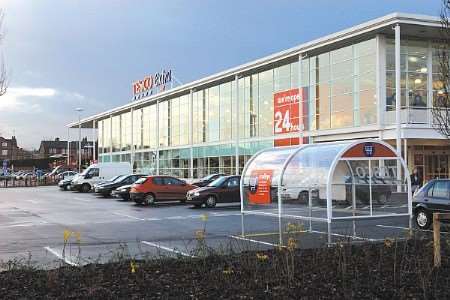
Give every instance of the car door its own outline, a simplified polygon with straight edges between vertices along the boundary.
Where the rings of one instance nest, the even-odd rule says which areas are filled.
[[[237,176],[236,177],[232,177],[227,180],[226,185],[226,200],[225,198],[223,202],[240,202],[240,178],[241,177]]]
[[[168,198],[172,200],[177,200],[184,199],[186,195],[186,184],[182,181],[176,178],[171,177],[167,177],[165,178],[167,185],[168,189],[167,190]]]
[[[152,183],[151,190],[149,190],[149,192],[153,192],[155,195],[156,199],[161,200],[167,200],[168,198],[168,189],[165,178],[161,177],[157,176],[159,177],[153,177],[152,179]]]
[[[424,199],[430,209],[438,211],[443,212],[450,212],[450,202],[449,185],[449,181],[443,180],[437,180],[433,185],[427,192],[426,198]]]

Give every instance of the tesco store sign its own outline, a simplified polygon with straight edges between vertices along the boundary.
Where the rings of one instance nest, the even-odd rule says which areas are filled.
[[[155,92],[160,92],[165,90],[167,84],[172,81],[172,70],[164,70],[153,75],[149,75],[145,77],[141,80],[135,81],[133,84],[133,94],[135,98],[142,95],[146,96]]]

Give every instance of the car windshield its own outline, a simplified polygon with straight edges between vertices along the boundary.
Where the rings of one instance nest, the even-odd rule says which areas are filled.
[[[216,174],[212,174],[208,175],[202,178],[201,181],[207,181],[212,179],[218,175]]]
[[[117,183],[121,181],[129,175],[119,175],[121,176],[117,176],[114,180],[111,180],[112,182]]]
[[[147,177],[143,177],[139,179],[134,183],[136,184],[140,184],[144,183],[147,179]]]
[[[219,177],[219,178],[215,180],[209,184],[207,185],[210,187],[219,187],[225,182],[227,178],[225,177]]]
[[[118,178],[122,176],[123,175],[118,175],[116,176],[115,176],[107,180],[109,182],[113,182],[117,180]]]

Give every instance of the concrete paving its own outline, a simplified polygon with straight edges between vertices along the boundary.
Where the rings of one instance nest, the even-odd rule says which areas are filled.
[[[120,201],[114,198],[104,198],[93,195],[67,191],[61,191],[56,187],[37,187],[35,188],[16,188],[0,189],[0,261],[21,260],[25,262],[29,261],[43,267],[52,267],[63,261],[69,264],[77,265],[95,262],[103,262],[122,256],[141,257],[168,256],[194,256],[199,248],[198,231],[205,229],[205,237],[206,245],[220,251],[225,251],[231,247],[237,251],[266,249],[278,245],[280,241],[279,228],[283,233],[280,239],[285,242],[290,237],[296,237],[301,247],[315,247],[327,245],[327,223],[284,220],[280,224],[278,218],[263,216],[246,216],[242,219],[239,204],[221,205],[213,209],[196,209],[180,203],[160,203],[151,207],[138,206],[131,202]],[[372,240],[381,240],[387,237],[404,237],[408,226],[408,218],[391,220],[380,219],[351,222],[342,222],[333,224],[332,242],[343,240],[361,241]],[[300,232],[286,232],[285,228],[288,222],[302,223]],[[64,241],[64,230],[74,232],[66,244]]]

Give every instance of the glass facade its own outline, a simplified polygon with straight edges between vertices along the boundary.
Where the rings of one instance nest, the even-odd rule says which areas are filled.
[[[186,91],[169,99],[159,99],[142,107],[127,111],[98,121],[99,147],[99,161],[132,161],[136,171],[152,174],[168,174],[186,178],[199,177],[214,173],[234,174],[237,167],[241,172],[247,160],[259,150],[281,145],[276,142],[280,139],[288,139],[288,144],[298,144],[301,129],[306,132],[371,125],[377,123],[376,74],[376,50],[377,44],[375,38],[352,45],[299,60],[297,56],[253,72],[239,78],[237,86],[234,78],[224,79],[216,84],[205,87],[198,87],[190,93]],[[285,93],[298,93],[298,108],[285,125],[292,126],[289,122],[302,122],[296,130],[278,133],[274,129],[274,110],[276,95]],[[235,140],[239,136],[238,147]]]
[[[400,49],[401,57],[400,65],[401,69],[401,108],[426,108],[428,97],[428,59],[429,55],[428,48],[428,43],[423,41],[406,40],[402,40]],[[394,39],[387,39],[386,44],[386,110],[395,110],[396,97],[395,90],[395,43]]]
[[[301,72],[303,88],[307,88],[309,92],[308,98],[309,106],[309,125],[311,129],[315,130],[345,128],[376,124],[377,120],[376,77],[376,39],[371,39],[360,43],[345,47],[302,60]]]

